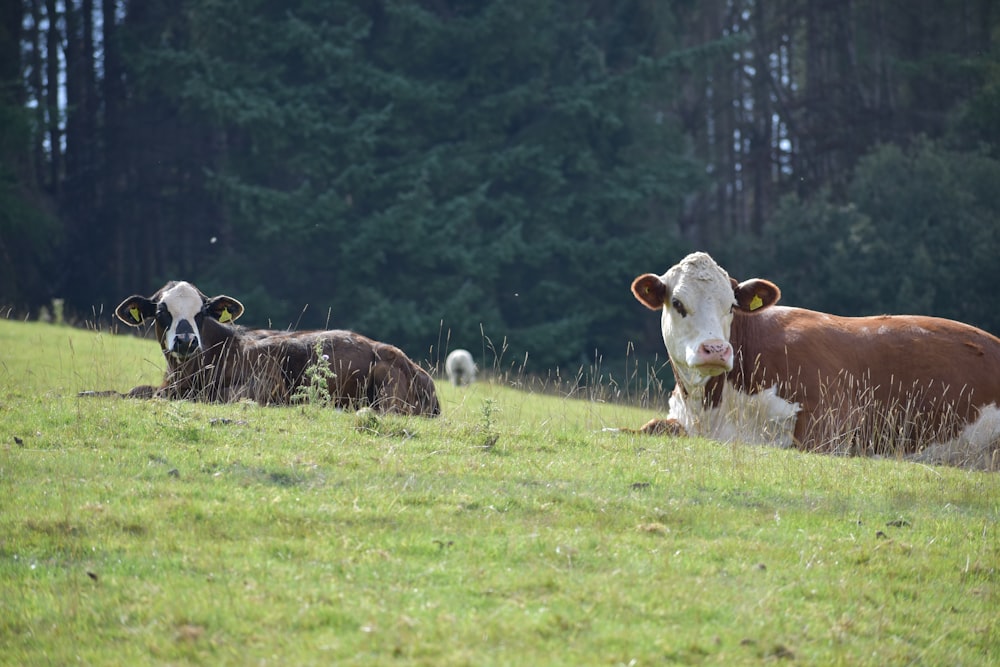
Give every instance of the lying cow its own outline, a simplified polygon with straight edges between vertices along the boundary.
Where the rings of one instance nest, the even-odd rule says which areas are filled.
[[[463,349],[455,349],[446,358],[445,367],[446,375],[453,386],[463,386],[475,382],[477,371],[476,365],[470,352]]]
[[[842,317],[798,308],[775,306],[781,296],[778,286],[766,280],[752,279],[738,284],[707,254],[694,252],[661,276],[646,273],[633,280],[632,294],[648,308],[662,311],[662,333],[676,381],[667,419],[655,419],[641,429],[646,432],[690,433],[715,439],[774,444],[828,452],[883,454],[912,453],[935,447],[937,460],[959,463],[952,454],[958,446],[968,457],[985,457],[985,467],[995,467],[1000,424],[1000,339],[974,327],[949,320],[919,316]]]
[[[318,374],[307,372],[320,363],[326,371],[318,376],[325,378],[330,399],[338,407],[370,406],[378,411],[432,416],[441,413],[434,384],[429,374],[409,359],[400,349],[345,330],[295,332],[245,329],[232,324],[245,310],[238,300],[223,295],[209,298],[188,282],[170,282],[149,298],[137,295],[125,299],[114,312],[128,326],[138,326],[153,319],[157,337],[167,361],[166,378],[161,387],[143,386],[134,388],[127,396],[179,398],[226,402],[247,398],[263,404],[290,404],[298,389]]]

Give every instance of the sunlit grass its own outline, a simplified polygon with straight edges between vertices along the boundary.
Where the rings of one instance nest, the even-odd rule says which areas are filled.
[[[514,373],[460,389],[440,381],[441,418],[378,416],[373,420],[329,410],[76,397],[77,391],[157,383],[163,370],[155,342],[49,326],[0,320],[0,664],[591,665],[642,664],[996,664],[999,660],[1000,475],[886,460],[830,457],[777,449],[603,432],[604,426],[638,426],[656,412],[605,401],[607,387],[577,389],[566,399],[551,385],[537,392]]]

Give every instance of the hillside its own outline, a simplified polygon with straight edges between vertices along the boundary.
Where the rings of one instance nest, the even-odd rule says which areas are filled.
[[[117,388],[158,380],[159,351],[153,342],[46,325],[0,321],[0,645],[0,664],[298,664],[414,665],[751,664],[996,664],[1000,659],[1000,475],[894,461],[824,457],[783,450],[604,432],[607,425],[639,425],[653,411],[486,382],[461,390],[438,382],[445,413],[438,419],[384,417],[373,421],[312,406],[268,407],[76,397],[79,389]]]

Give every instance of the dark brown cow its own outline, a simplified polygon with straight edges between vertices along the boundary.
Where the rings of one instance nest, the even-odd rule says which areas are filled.
[[[758,279],[737,283],[707,255],[695,252],[662,275],[644,274],[634,280],[631,291],[644,306],[662,312],[662,332],[676,380],[667,420],[654,420],[642,428],[648,432],[686,432],[722,440],[777,444],[827,452],[924,455],[928,460],[996,467],[1000,429],[1000,339],[972,326],[944,319],[919,316],[842,317],[796,308],[775,306],[781,291],[771,282]]]
[[[127,394],[133,397],[187,398],[218,402],[229,402],[245,398],[264,404],[289,404],[299,389],[311,382],[310,368],[322,364],[329,394],[336,407],[369,407],[384,412],[433,416],[441,413],[434,384],[429,374],[409,359],[399,348],[372,340],[355,332],[341,330],[296,332],[246,329],[231,324],[244,312],[238,300],[223,295],[209,298],[188,282],[170,282],[149,298],[137,295],[125,299],[116,310],[117,317],[130,326],[139,326],[151,319],[167,362],[166,379],[161,387],[139,386]]]

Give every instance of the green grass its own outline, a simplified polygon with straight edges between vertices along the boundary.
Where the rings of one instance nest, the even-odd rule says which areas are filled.
[[[1000,475],[886,460],[829,457],[768,448],[602,432],[604,425],[641,425],[654,411],[509,388],[509,383],[479,383],[462,390],[438,381],[444,415],[438,419],[383,417],[374,420],[309,406],[275,408],[76,397],[77,391],[158,383],[163,361],[154,342],[45,325],[0,321],[0,664],[341,665],[661,665],[665,664],[984,665],[1000,663]]]

